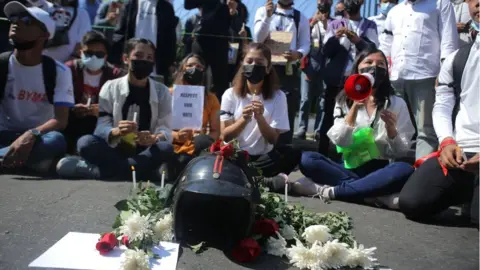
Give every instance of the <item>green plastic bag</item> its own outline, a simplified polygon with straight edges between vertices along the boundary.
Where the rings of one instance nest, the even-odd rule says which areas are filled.
[[[336,146],[337,152],[343,154],[344,164],[345,168],[349,169],[353,169],[358,167],[366,163],[371,160],[378,158],[381,155],[375,142],[374,131],[371,127],[368,127],[357,130],[353,135],[353,144],[347,147]]]

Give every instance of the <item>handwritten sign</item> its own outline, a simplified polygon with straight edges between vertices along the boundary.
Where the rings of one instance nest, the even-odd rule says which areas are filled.
[[[228,63],[231,64],[236,64],[237,60],[239,45],[239,43],[230,43],[230,45],[228,55]]]
[[[270,38],[264,43],[271,48],[272,56],[272,64],[278,64],[285,65],[288,61],[282,56],[284,52],[289,51],[293,38],[293,32],[279,32],[275,31],[270,33]]]
[[[205,91],[204,86],[176,85],[174,85],[172,104],[172,128],[174,129],[191,128],[195,130],[201,130],[202,126]]]

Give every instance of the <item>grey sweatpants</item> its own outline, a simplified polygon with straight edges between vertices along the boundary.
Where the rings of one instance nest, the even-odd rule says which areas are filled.
[[[436,78],[426,78],[428,79],[412,80],[397,79],[397,80],[391,82],[397,94],[403,98],[407,104],[412,119],[412,123],[416,126],[417,134],[416,151],[415,155],[417,159],[436,151],[438,147],[438,140],[433,126],[432,113],[435,100],[435,82]]]

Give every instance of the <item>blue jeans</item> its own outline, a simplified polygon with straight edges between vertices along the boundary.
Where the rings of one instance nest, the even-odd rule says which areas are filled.
[[[29,167],[43,161],[50,160],[61,157],[65,155],[67,146],[66,141],[64,137],[61,132],[55,131],[51,131],[41,136],[41,138],[37,138],[35,143],[30,154],[26,164],[28,168]],[[23,132],[5,131],[0,131],[0,158],[3,158],[9,150],[9,147],[17,138],[23,134]]]
[[[314,124],[314,132],[319,134],[320,130],[320,124],[323,116],[324,104],[323,94],[324,88],[323,81],[316,79],[307,80],[306,76],[302,71],[301,76],[301,96],[299,112],[299,125],[298,132],[307,132],[308,128],[309,121],[309,117],[311,102],[317,98],[316,111],[316,116]]]
[[[316,152],[304,152],[301,160],[300,169],[303,174],[317,183],[334,187],[335,198],[339,200],[349,200],[347,201],[359,200],[370,197],[376,197],[400,192],[410,175],[414,172],[414,168],[409,164],[402,162],[397,162],[388,164],[388,161],[378,160],[373,160],[353,170],[349,170],[344,168],[343,164],[335,163],[321,154]]]
[[[173,147],[171,143],[161,141],[132,156],[128,155],[116,148],[110,147],[104,139],[93,135],[85,135],[79,139],[77,143],[78,153],[89,163],[99,167],[101,178],[108,178],[117,177],[123,179],[130,179],[132,174],[131,166],[135,167],[137,179],[144,181],[150,180],[152,171],[160,166],[164,162],[172,158],[173,154]]]

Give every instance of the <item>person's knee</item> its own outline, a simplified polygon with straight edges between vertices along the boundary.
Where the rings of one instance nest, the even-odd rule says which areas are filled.
[[[425,206],[424,203],[419,195],[420,194],[405,192],[403,189],[399,196],[399,209],[407,218],[416,219],[420,218],[422,215],[422,210]]]
[[[42,138],[42,142],[45,147],[48,148],[48,153],[56,155],[63,154],[66,152],[67,148],[67,144],[66,140],[64,136],[61,132],[56,131],[52,131],[45,134]],[[46,150],[41,150],[44,151]]]
[[[93,135],[85,135],[81,137],[80,137],[77,142],[77,149],[78,153],[83,156],[98,140],[98,137],[97,137]]]
[[[391,164],[393,166],[395,166],[396,172],[398,174],[399,174],[398,176],[403,178],[407,178],[412,175],[415,170],[411,165],[405,162],[396,162]]]
[[[154,145],[152,147],[152,155],[160,155],[163,160],[170,159],[173,157],[174,151],[173,145],[171,143],[163,141],[159,141]]]
[[[300,165],[300,171],[305,175],[310,174],[311,170],[315,168],[316,167],[315,160],[316,160],[323,157],[323,155],[319,153],[315,152],[304,152],[301,154]]]

